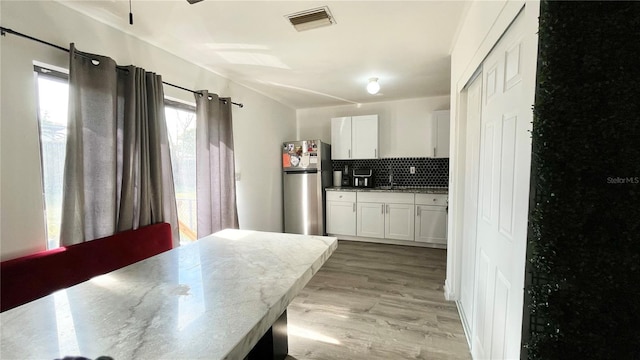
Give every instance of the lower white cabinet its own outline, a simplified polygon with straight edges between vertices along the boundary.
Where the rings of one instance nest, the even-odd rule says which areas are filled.
[[[407,193],[367,192],[358,192],[357,197],[357,236],[414,241],[414,194]]]
[[[386,205],[385,228],[385,238],[403,240],[414,240],[414,205],[410,204],[399,204],[394,203]]]
[[[384,203],[369,203],[357,202],[357,236],[361,236],[375,238],[385,238],[385,224]]]
[[[436,244],[447,245],[447,195],[416,194],[415,217],[415,241]]]
[[[403,192],[335,191],[328,190],[326,196],[327,233],[333,235],[343,235],[366,239],[402,240],[413,243],[417,242],[436,245],[441,247],[447,243],[446,225],[447,221],[447,195],[431,194],[416,194]]]
[[[332,234],[338,234],[354,236],[356,235],[356,192],[342,192],[328,191],[326,195],[326,203],[327,233]]]

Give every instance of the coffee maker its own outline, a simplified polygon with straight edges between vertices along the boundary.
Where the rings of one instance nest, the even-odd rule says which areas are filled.
[[[351,182],[351,176],[349,170],[349,166],[347,165],[345,165],[342,173],[341,186],[345,186],[347,187],[352,185]]]
[[[360,187],[373,188],[373,169],[353,169],[353,187]]]

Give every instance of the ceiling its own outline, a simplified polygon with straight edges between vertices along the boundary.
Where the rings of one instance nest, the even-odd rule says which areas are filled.
[[[450,53],[458,26],[468,5],[468,1],[229,1],[207,0],[191,5],[185,0],[132,0],[134,26],[128,24],[129,4],[126,0],[90,0],[80,1],[58,0],[63,4],[95,19],[108,24],[296,109],[373,102],[450,94]],[[294,13],[327,5],[336,21],[335,25],[300,32],[296,31],[285,16]],[[378,77],[381,89],[377,95],[367,94],[365,87],[370,77]]]

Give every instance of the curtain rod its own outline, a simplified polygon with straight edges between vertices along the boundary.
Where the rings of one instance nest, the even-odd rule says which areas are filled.
[[[6,32],[7,33],[21,37],[43,44],[50,46],[63,51],[69,52],[71,51],[67,48],[42,40],[4,27],[0,27],[0,35],[6,36]],[[202,95],[201,92],[196,91],[180,86],[167,82],[163,81],[163,84],[186,91],[190,92],[194,94],[198,94]],[[232,104],[242,108],[245,106],[241,103],[231,102]],[[226,103],[226,99],[218,99],[222,101]]]

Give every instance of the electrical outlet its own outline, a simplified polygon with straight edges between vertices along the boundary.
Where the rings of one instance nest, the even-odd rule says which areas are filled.
[[[414,166],[411,166],[410,169],[410,174],[415,174],[416,172],[416,170]]]

